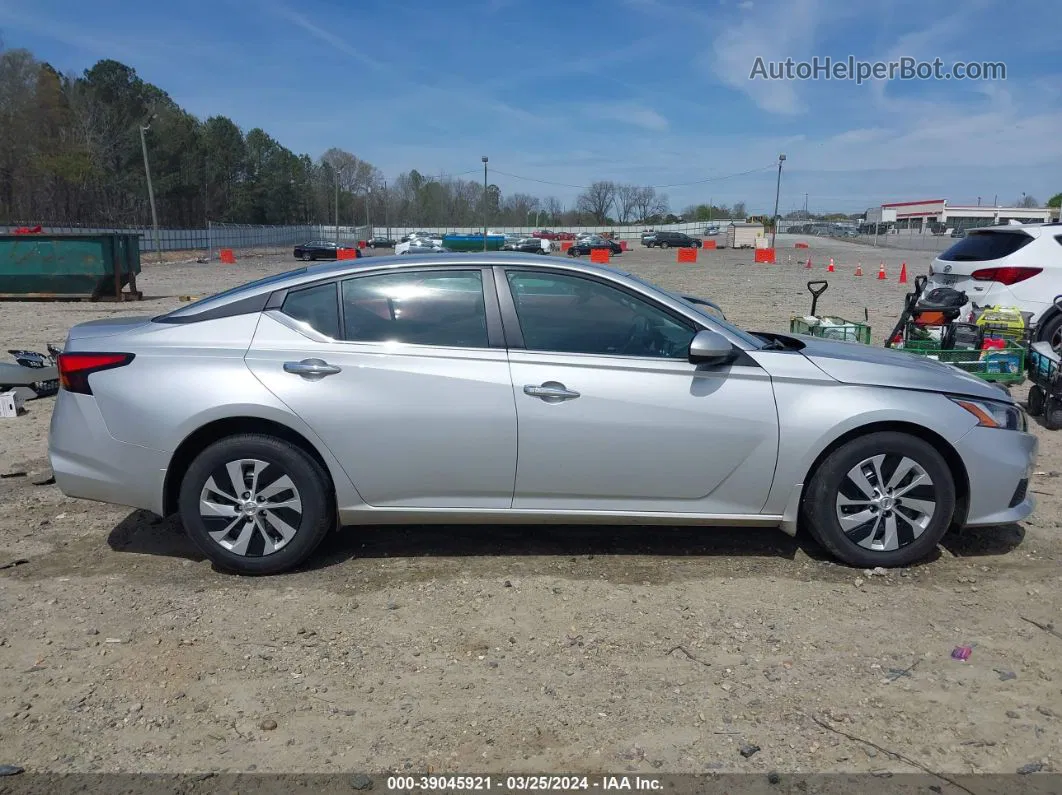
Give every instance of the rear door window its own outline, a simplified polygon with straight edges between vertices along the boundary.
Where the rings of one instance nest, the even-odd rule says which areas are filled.
[[[971,232],[940,255],[940,260],[958,262],[977,262],[1001,259],[1019,250],[1032,241],[1032,237],[1023,232],[976,232]]]
[[[307,324],[320,333],[334,339],[340,338],[340,324],[337,285],[333,282],[289,291],[280,310],[286,315]]]

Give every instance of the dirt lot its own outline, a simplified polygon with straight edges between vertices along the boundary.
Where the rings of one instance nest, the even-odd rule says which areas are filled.
[[[771,531],[601,528],[350,528],[327,543],[308,569],[287,576],[250,580],[217,573],[197,555],[174,521],[67,498],[44,484],[50,399],[28,403],[28,415],[0,422],[0,562],[27,561],[0,571],[0,762],[48,771],[340,770],[533,771],[915,771],[910,764],[845,735],[873,742],[940,772],[1011,772],[1031,762],[1062,769],[1062,638],[1036,627],[1060,616],[1062,435],[1040,429],[1041,458],[1033,485],[1040,509],[1027,523],[947,538],[935,560],[909,569],[874,575],[833,565],[809,542]],[[659,283],[715,299],[739,325],[786,329],[790,314],[807,311],[806,279],[823,277],[830,255],[838,267],[819,310],[858,319],[867,310],[878,345],[897,314],[905,288],[895,283],[904,258],[911,274],[926,271],[929,254],[812,241],[813,272],[797,264],[791,238],[780,237],[780,265],[752,265],[750,252],[703,252],[697,265],[676,265],[674,252],[635,250],[618,264]],[[148,298],[139,305],[0,303],[0,341],[5,349],[61,342],[73,323],[117,313],[158,313],[178,305],[180,295],[201,295],[292,266],[288,258],[274,257],[223,265],[147,264],[140,285]],[[969,662],[950,659],[954,646],[973,645]],[[889,280],[874,279],[883,253]],[[747,758],[738,750],[747,743],[762,749]],[[865,276],[851,275],[861,259]]]

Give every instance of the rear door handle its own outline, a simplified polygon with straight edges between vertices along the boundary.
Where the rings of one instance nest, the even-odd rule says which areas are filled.
[[[319,380],[327,376],[337,374],[341,372],[340,366],[331,365],[325,361],[320,359],[306,359],[296,362],[285,362],[283,368],[285,372],[298,375],[308,380]]]
[[[539,385],[524,385],[523,390],[526,395],[539,398],[546,402],[555,403],[574,399],[580,397],[580,393],[576,391],[567,389],[564,384],[557,382],[550,381]]]

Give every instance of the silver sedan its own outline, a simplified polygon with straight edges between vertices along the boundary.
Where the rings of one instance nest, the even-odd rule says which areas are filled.
[[[177,511],[190,537],[219,568],[258,575],[288,570],[306,559],[331,530],[344,525],[400,523],[578,523],[667,525],[775,526],[792,535],[802,526],[840,560],[860,567],[905,565],[930,553],[950,526],[997,524],[1022,520],[1033,508],[1026,489],[1037,446],[1023,413],[1007,393],[952,367],[901,352],[785,334],[745,332],[722,319],[709,302],[675,295],[612,268],[524,254],[393,256],[308,267],[253,282],[157,317],[114,318],[75,325],[59,358],[61,388],[52,419],[49,452],[57,483],[70,496],[126,505],[166,515]]]

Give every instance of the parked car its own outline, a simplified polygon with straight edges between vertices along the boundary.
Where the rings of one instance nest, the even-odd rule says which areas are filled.
[[[447,253],[448,251],[441,243],[431,239],[411,238],[410,240],[397,244],[395,248],[395,255],[439,253]]]
[[[655,242],[657,233],[653,231],[648,232],[641,233],[641,244],[647,247],[651,247],[654,242]]]
[[[549,238],[541,238],[527,237],[511,242],[506,242],[503,246],[503,250],[539,254],[548,254],[551,241]]]
[[[338,258],[338,251],[355,251],[355,258],[360,258],[363,253],[355,246],[339,245],[334,242],[324,241],[311,241],[306,243],[295,246],[293,252],[295,259],[306,261],[325,260],[334,260]]]
[[[621,246],[618,242],[600,237],[592,237],[581,240],[576,240],[568,250],[568,256],[573,257],[590,254],[591,251],[597,249],[607,249],[613,254],[621,254],[623,250]]]
[[[394,248],[396,244],[396,240],[383,236],[375,236],[367,241],[367,246],[374,249],[379,248]]]
[[[112,317],[72,327],[58,361],[61,386],[50,423],[49,457],[57,485],[68,496],[125,505],[162,515],[177,513],[194,544],[220,568],[251,574],[279,573],[300,564],[339,525],[472,522],[677,524],[780,528],[792,535],[802,525],[834,556],[858,568],[907,565],[933,552],[950,525],[995,525],[1021,521],[1034,509],[1028,487],[1037,445],[1021,409],[1007,392],[949,365],[883,348],[776,333],[748,333],[690,301],[605,266],[500,254],[393,258],[313,266],[259,280],[154,317]]]
[[[558,240],[558,233],[548,230],[537,230],[532,233],[532,237],[548,240]]]
[[[955,238],[963,238],[966,234],[966,230],[962,228],[955,228],[950,232],[950,237]]]
[[[703,235],[707,237],[712,236],[716,236],[720,234],[720,226],[712,224],[705,228]]]
[[[649,247],[658,247],[662,248],[679,247],[688,248],[692,247],[697,248],[701,247],[702,243],[700,240],[684,233],[665,231],[655,233],[655,236],[645,243]]]
[[[938,287],[949,287],[966,293],[971,305],[1014,307],[1030,314],[1034,341],[1048,340],[1055,351],[1062,351],[1062,313],[1053,304],[1054,297],[1062,294],[1062,225],[1056,222],[1048,224],[1012,224],[973,229],[932,261],[926,291]]]
[[[571,241],[575,239],[575,234],[571,232],[557,232],[556,235],[555,240],[560,241]]]

